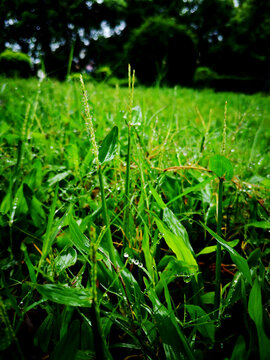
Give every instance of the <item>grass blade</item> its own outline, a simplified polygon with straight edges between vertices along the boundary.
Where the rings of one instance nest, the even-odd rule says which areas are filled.
[[[250,269],[249,269],[247,261],[235,250],[225,241],[217,234],[213,231],[206,225],[202,223],[201,224],[209,233],[211,235],[216,239],[221,246],[223,246],[226,251],[230,254],[232,260],[237,266],[240,271],[244,275],[250,285],[251,283],[251,276]]]
[[[76,288],[69,287],[65,285],[55,284],[46,284],[44,285],[35,285],[35,289],[44,297],[50,301],[64,305],[71,306],[87,307],[91,307],[92,303],[92,296],[90,292],[90,289]]]

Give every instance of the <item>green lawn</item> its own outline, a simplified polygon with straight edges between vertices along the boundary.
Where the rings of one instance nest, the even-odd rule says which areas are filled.
[[[206,359],[217,357],[221,359],[270,359],[269,284],[269,256],[270,124],[270,97],[262,94],[250,96],[231,93],[215,93],[211,90],[198,91],[184,88],[149,88],[135,87],[133,99],[131,89],[86,83],[90,116],[86,114],[80,81],[62,83],[46,79],[40,83],[36,80],[16,80],[0,78],[0,199],[1,283],[0,314],[3,324],[0,331],[1,359],[84,359]],[[92,120],[95,139],[87,133]],[[216,262],[216,250],[221,249],[221,262]],[[94,141],[98,143],[99,155],[93,153]],[[221,271],[220,281],[215,278]]]

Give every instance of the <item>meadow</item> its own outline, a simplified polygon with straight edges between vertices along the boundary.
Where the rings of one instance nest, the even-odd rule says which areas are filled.
[[[0,86],[0,259],[1,279],[0,316],[2,323],[0,331],[0,359],[115,359],[119,360],[138,359],[257,359],[266,360],[270,358],[270,301],[269,245],[270,233],[269,211],[270,189],[270,97],[264,94],[248,95],[181,88],[146,88],[132,84],[131,74],[128,87],[111,87],[105,84],[81,83],[79,78],[61,83],[46,78],[41,82],[36,79],[0,79]]]

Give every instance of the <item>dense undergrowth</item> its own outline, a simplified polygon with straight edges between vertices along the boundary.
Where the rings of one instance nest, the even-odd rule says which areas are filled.
[[[225,93],[216,94],[209,90],[198,92],[190,89],[146,88],[115,88],[87,83],[88,102],[79,82],[60,83],[45,79],[40,83],[35,80],[10,80],[2,78],[0,85],[0,140],[1,156],[0,163],[1,289],[0,308],[1,326],[0,347],[2,359],[211,359],[270,359],[269,284],[269,192],[270,114],[269,97],[261,95],[248,96]],[[216,249],[222,254],[216,270]],[[220,268],[220,281],[215,279]],[[94,153],[95,141],[99,144]]]

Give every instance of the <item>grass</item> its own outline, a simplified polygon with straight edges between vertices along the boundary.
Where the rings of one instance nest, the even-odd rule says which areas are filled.
[[[0,146],[2,155],[0,159],[0,203],[1,281],[0,316],[2,321],[0,347],[2,359],[104,359],[204,359],[269,358],[270,341],[269,302],[269,192],[270,114],[269,97],[261,94],[250,96],[228,93],[217,94],[210,90],[198,91],[177,87],[173,89],[135,87],[131,105],[131,89],[86,83],[88,102],[79,82],[61,83],[46,79],[40,83],[36,80],[15,80],[2,78],[0,82]],[[89,137],[85,122],[91,118],[97,149],[93,154],[93,134]],[[224,108],[226,102],[226,135],[223,130]],[[215,280],[216,267],[220,269],[220,280]],[[216,263],[217,248],[222,260]],[[234,176],[227,176],[232,166]],[[85,114],[87,103],[90,111]]]

